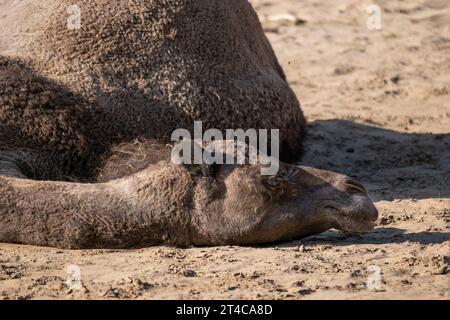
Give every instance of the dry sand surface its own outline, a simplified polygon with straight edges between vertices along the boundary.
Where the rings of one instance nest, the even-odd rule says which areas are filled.
[[[230,247],[181,249],[169,247],[155,247],[137,250],[101,250],[69,251],[4,244],[0,245],[0,299],[49,298],[67,299],[78,298],[200,299],[204,298],[333,299],[405,299],[450,299],[450,293],[450,28],[450,2],[446,0],[373,1],[353,0],[337,1],[253,0],[268,35],[310,122],[304,164],[351,174],[367,186],[380,212],[380,219],[376,229],[367,234],[355,235],[333,231],[298,241],[263,247]],[[370,31],[366,26],[367,8],[372,1],[382,8],[382,29]],[[68,265],[78,265],[81,271],[81,289],[68,289],[66,282]],[[381,284],[370,289],[366,286],[367,280],[375,276],[376,270],[380,270]]]

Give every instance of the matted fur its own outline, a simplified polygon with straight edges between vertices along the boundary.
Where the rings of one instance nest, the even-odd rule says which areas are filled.
[[[116,144],[129,143],[140,137],[168,143],[173,129],[184,128],[192,131],[194,120],[203,121],[204,129],[280,129],[282,158],[300,158],[305,121],[299,104],[289,85],[251,5],[245,0],[208,0],[122,1],[92,0],[80,2],[81,18],[81,30],[67,29],[68,9],[74,2],[67,0],[22,0],[19,11],[7,0],[0,8],[8,18],[0,20],[0,92],[15,88],[0,99],[0,121],[17,139],[10,141],[0,140],[0,150],[5,144],[45,150],[56,174],[48,172],[37,173],[40,179],[62,179],[69,177],[88,180],[94,177],[101,158]]]
[[[125,248],[159,244],[194,245],[257,244],[291,239],[335,228],[353,231],[370,230],[378,214],[364,188],[348,177],[335,173],[283,163],[278,175],[269,178],[260,174],[261,165],[227,165],[212,167],[201,165],[176,165],[167,159],[167,145],[174,129],[183,128],[193,131],[193,121],[203,121],[203,129],[280,129],[281,154],[284,159],[300,158],[305,120],[298,101],[288,83],[253,9],[247,0],[139,0],[127,1],[87,0],[78,2],[81,12],[81,30],[67,29],[68,7],[74,4],[69,0],[5,0],[0,5],[4,17],[0,22],[0,241],[67,248]]]

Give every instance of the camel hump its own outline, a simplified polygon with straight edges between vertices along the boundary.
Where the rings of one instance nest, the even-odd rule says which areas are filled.
[[[284,77],[283,72],[263,31],[256,14],[247,1],[237,0],[224,1],[218,0],[201,0],[195,1],[173,0],[169,4],[156,1],[122,1],[113,3],[106,0],[87,1],[77,4],[69,0],[46,0],[42,1],[24,0],[19,2],[10,0],[0,4],[0,9],[6,13],[6,18],[1,20],[0,53],[14,53],[19,56],[28,56],[50,74],[63,77],[78,72],[96,71],[122,78],[134,78],[138,75],[145,77],[155,75],[160,77],[165,75],[161,70],[163,66],[167,75],[173,75],[173,67],[182,76],[196,74],[198,78],[220,80],[219,74],[227,79],[231,76],[255,76],[259,73],[273,72],[274,76]],[[110,64],[110,68],[102,68],[106,63]],[[148,68],[141,70],[144,63]],[[217,70],[226,71],[221,73],[213,72]]]
[[[0,54],[9,59],[20,59],[36,79],[40,79],[44,87],[51,83],[51,89],[31,95],[44,99],[40,101],[29,100],[27,111],[31,118],[20,117],[21,106],[0,102],[0,114],[3,110],[2,120],[19,133],[28,129],[26,140],[29,146],[45,146],[51,153],[61,155],[64,171],[90,177],[99,157],[115,145],[143,137],[167,142],[173,131],[180,128],[191,130],[193,121],[203,121],[203,129],[280,129],[281,159],[300,158],[305,120],[296,96],[289,86],[272,48],[262,29],[256,13],[247,0],[147,1],[141,0],[112,2],[105,0],[89,0],[74,4],[69,0],[45,0],[41,2],[21,0],[19,9],[14,8],[15,1],[2,1],[0,11],[8,13],[8,18],[0,21]],[[23,84],[30,74],[24,69],[21,74]],[[19,93],[12,93],[11,99],[21,98]],[[9,88],[0,84],[0,90]]]

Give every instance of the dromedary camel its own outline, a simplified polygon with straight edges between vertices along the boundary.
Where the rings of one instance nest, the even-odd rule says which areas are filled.
[[[166,144],[175,128],[191,129],[193,121],[202,120],[205,128],[280,129],[282,159],[289,161],[300,156],[305,122],[299,103],[287,83],[282,70],[251,6],[247,0],[87,1],[74,8],[69,0],[5,1],[0,3],[0,136],[0,241],[68,248],[123,247],[142,246],[166,243],[180,245],[257,244],[296,238],[334,228],[351,231],[366,231],[372,228],[378,213],[361,185],[341,174],[283,163],[277,176],[261,176],[260,165],[176,165],[170,161]]]

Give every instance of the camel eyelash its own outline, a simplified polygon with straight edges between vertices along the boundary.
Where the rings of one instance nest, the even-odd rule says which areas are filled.
[[[292,180],[296,177],[299,172],[299,169],[294,167],[295,168],[290,168],[286,173],[282,174],[280,174],[280,177],[288,183],[293,184]]]
[[[279,184],[275,179],[269,179],[271,180],[267,180],[263,181],[263,185],[267,188],[271,190],[273,190],[277,188]]]

